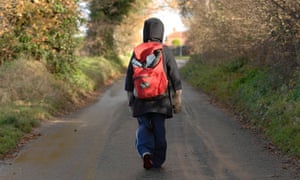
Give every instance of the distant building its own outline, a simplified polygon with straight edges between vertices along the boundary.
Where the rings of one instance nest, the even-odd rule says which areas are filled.
[[[175,56],[180,56],[189,54],[188,53],[188,51],[186,45],[187,34],[186,31],[176,31],[174,28],[173,32],[166,36],[165,44],[171,48]]]
[[[173,46],[175,41],[179,41],[180,43],[180,45],[184,46],[186,43],[186,31],[176,31],[174,28],[173,32],[166,36],[166,39],[165,44],[169,46]]]

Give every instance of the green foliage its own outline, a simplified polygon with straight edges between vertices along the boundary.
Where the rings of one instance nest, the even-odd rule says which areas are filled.
[[[36,111],[38,110],[34,107],[25,105],[17,105],[9,104],[11,105],[5,104],[7,105],[1,105],[0,114],[0,158],[6,153],[10,150],[15,147],[18,142],[19,138],[26,133],[29,133],[32,129],[33,127],[37,127],[39,124],[39,120],[38,122],[37,117],[40,117],[41,111],[42,110]]]
[[[235,109],[240,115],[242,117],[252,124],[253,127],[261,130],[282,150],[297,157],[300,157],[300,121],[299,76],[296,72],[294,77],[282,84],[283,80],[278,80],[279,77],[267,70],[250,66],[244,58],[238,58],[236,60],[218,65],[211,65],[203,64],[201,59],[193,59],[181,70],[184,78],[196,86],[199,87],[208,93],[227,103],[232,104]]]
[[[18,141],[22,135],[31,131],[33,127],[38,126],[40,121],[48,119],[59,113],[64,113],[76,107],[83,102],[83,100],[89,97],[90,93],[106,84],[110,80],[120,76],[123,67],[114,60],[97,57],[92,58],[78,58],[77,62],[68,74],[50,74],[45,68],[43,63],[36,61],[22,60],[7,62],[0,68],[0,154],[0,158],[11,149],[17,145]]]
[[[182,44],[180,40],[181,39],[175,39],[172,41],[172,45],[176,47],[183,45]]]
[[[189,63],[188,61],[188,65],[184,66],[181,70],[183,74],[183,77],[198,87],[211,94],[216,95],[221,99],[228,100],[232,98],[232,93],[236,90],[237,86],[234,82],[235,79],[237,79],[240,73],[239,71],[243,71],[244,65],[241,65],[241,60],[243,63],[244,59],[238,59],[228,64],[220,65],[221,66],[215,65],[205,65],[202,60],[195,55]]]
[[[109,62],[107,59],[100,57],[80,57],[78,58],[78,62],[74,67],[74,68],[71,72],[71,74],[61,75],[58,79],[63,79],[74,88],[77,89],[81,89],[84,91],[91,91],[95,90],[104,84],[105,84],[108,79],[113,78],[119,75],[123,68],[118,61],[119,61],[119,59],[113,60],[115,59],[109,59]]]
[[[190,58],[190,56],[176,56],[175,59],[185,60],[189,60]]]
[[[243,57],[241,57],[229,62],[229,63],[223,65],[225,70],[231,73],[232,72],[237,72],[247,64],[247,59]]]
[[[120,73],[123,69],[123,67],[118,63],[113,60],[108,60],[103,58],[93,57],[85,57],[80,60],[78,67],[82,73],[83,74],[88,78],[88,82],[90,83],[91,90],[95,90],[96,89],[100,87],[98,86],[105,84],[108,78],[109,79],[120,75]]]
[[[36,113],[34,109],[31,109],[31,107],[22,106],[18,106],[18,110],[14,111],[16,112],[9,111],[9,109],[4,108],[8,111],[4,112],[5,111],[1,110],[2,115],[0,117],[0,125],[8,125],[18,129],[22,132],[27,133],[31,131],[32,129],[32,127],[34,127],[38,126],[38,122],[37,119],[34,118],[35,113]]]
[[[145,0],[141,1],[131,0],[92,0],[90,3],[90,8],[91,12],[89,25],[89,29],[87,33],[86,51],[92,56],[109,56],[116,53],[116,41],[121,41],[121,39],[115,39],[116,35],[116,28],[124,21],[129,20],[126,19],[130,12],[134,11],[138,8],[140,12],[144,8],[140,6],[141,2],[144,2]],[[133,29],[133,27],[129,27],[127,30],[126,28],[127,34]],[[123,36],[119,38],[124,38]],[[134,26],[134,24],[131,25]]]
[[[5,19],[0,22],[0,27],[8,27],[3,30],[1,28],[0,37],[0,66],[5,61],[13,60],[23,56],[31,57],[37,60],[45,60],[50,71],[56,73],[64,71],[67,66],[72,66],[74,59],[75,44],[73,36],[77,31],[77,25],[80,20],[76,0],[54,0],[50,1],[46,0],[32,1],[22,0],[15,2],[4,0],[7,3],[1,3],[1,6],[6,5],[1,13]]]
[[[101,19],[105,22],[112,23],[119,23],[129,11],[132,7],[132,3],[136,1],[134,0],[100,0],[102,1],[96,0],[94,0],[92,1],[91,2],[90,8],[91,12],[90,17],[92,21]]]
[[[16,128],[12,126],[5,125],[1,125],[0,128],[0,157],[4,156],[7,152],[16,146],[18,139],[22,136],[22,132]]]
[[[295,87],[294,91],[291,92],[290,99],[292,100],[296,100],[294,101],[300,100],[300,84],[297,84],[299,85]]]

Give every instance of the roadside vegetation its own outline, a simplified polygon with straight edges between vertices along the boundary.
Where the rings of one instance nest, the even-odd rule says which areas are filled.
[[[300,73],[295,71],[293,76],[288,83],[279,83],[279,80],[269,71],[263,68],[254,67],[248,64],[246,59],[240,58],[229,62],[217,65],[209,65],[201,63],[201,58],[193,58],[186,66],[181,69],[183,78],[187,80],[193,85],[201,89],[208,94],[216,98],[223,103],[236,114],[239,119],[250,128],[259,130],[265,134],[279,149],[296,157],[300,157],[300,82]]]
[[[5,63],[0,67],[0,94],[1,92],[0,105],[0,157],[2,157],[16,146],[21,137],[32,131],[32,128],[39,126],[40,122],[51,119],[53,116],[62,115],[75,109],[85,104],[95,96],[98,89],[113,82],[112,79],[119,78],[124,68],[123,66],[105,58],[97,57],[85,57],[78,59],[78,63],[67,77],[62,78],[52,74],[48,71],[43,63],[37,61],[20,59],[19,60]]]
[[[192,59],[183,70],[184,77],[198,87],[222,101],[235,110],[236,115],[251,128],[262,131],[273,143],[278,148],[284,152],[295,157],[300,157],[300,56],[300,23],[299,19],[300,1],[260,0],[256,1],[248,0],[239,1],[231,0],[214,1],[190,0],[182,1],[178,0],[179,6],[189,28],[187,40]]]
[[[42,121],[48,120],[55,116],[61,115],[71,111],[87,103],[97,95],[98,90],[111,83],[124,72],[124,67],[128,62],[123,60],[120,54],[124,54],[136,43],[138,32],[143,23],[140,8],[151,2],[146,1],[124,0],[126,1],[96,0],[89,1],[83,0],[29,0],[2,0],[0,4],[0,159],[17,147],[24,135],[31,133],[33,128],[38,127]],[[84,19],[79,8],[79,3],[89,3],[90,14],[89,19]],[[79,37],[79,28],[83,23],[89,27],[84,37]],[[128,34],[129,29],[134,33]]]

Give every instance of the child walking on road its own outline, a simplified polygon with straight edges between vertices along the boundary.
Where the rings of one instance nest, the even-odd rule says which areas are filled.
[[[167,142],[166,138],[165,119],[173,117],[173,112],[177,113],[181,112],[181,100],[182,88],[181,81],[177,65],[174,57],[171,51],[167,46],[163,45],[164,26],[160,19],[155,18],[151,18],[144,21],[143,36],[143,43],[135,48],[127,70],[125,85],[125,89],[128,95],[129,105],[132,109],[133,117],[137,118],[138,126],[136,133],[136,147],[139,154],[143,160],[143,166],[145,169],[160,168],[166,159]],[[163,68],[163,73],[158,72]]]

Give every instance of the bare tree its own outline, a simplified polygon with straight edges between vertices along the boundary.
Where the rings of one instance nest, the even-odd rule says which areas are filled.
[[[206,53],[210,51],[210,54],[220,54],[224,57],[222,52],[236,56],[245,56],[249,57],[257,64],[264,64],[270,66],[285,64],[284,67],[299,67],[299,48],[300,26],[299,22],[300,14],[300,0],[289,1],[271,0],[245,0],[241,1],[231,0],[177,0],[178,4],[181,9],[183,14],[187,21],[190,29],[189,34],[189,43],[193,53]]]

